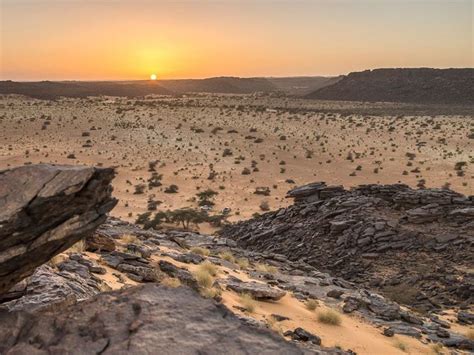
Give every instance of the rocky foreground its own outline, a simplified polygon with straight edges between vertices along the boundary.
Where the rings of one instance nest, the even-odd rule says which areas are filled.
[[[256,251],[283,254],[291,260],[299,260],[346,280],[378,290],[394,300],[424,312],[453,306],[466,307],[472,304],[474,293],[474,276],[471,269],[474,264],[474,196],[464,196],[451,190],[433,189],[412,189],[405,185],[363,185],[347,191],[340,186],[327,186],[323,183],[315,183],[291,190],[287,195],[296,201],[291,207],[267,213],[258,218],[229,226],[222,232],[223,236],[236,240],[239,246]]]
[[[256,230],[264,246],[270,237],[277,252],[258,246],[241,247],[248,238],[212,236],[185,231],[166,231],[144,230],[135,225],[110,218],[103,224],[104,214],[113,204],[108,183],[113,175],[111,170],[41,166],[31,166],[0,173],[19,177],[1,186],[0,202],[11,212],[17,204],[22,206],[9,214],[8,221],[19,220],[18,231],[28,230],[28,207],[16,202],[32,199],[13,197],[11,185],[21,186],[22,169],[32,177],[55,172],[39,190],[27,196],[47,196],[49,203],[37,213],[44,219],[35,219],[36,227],[28,235],[30,239],[15,239],[27,233],[10,232],[1,238],[16,241],[18,258],[2,258],[2,267],[6,270],[14,265],[23,271],[15,278],[16,284],[0,294],[0,354],[63,353],[80,354],[99,353],[222,354],[258,353],[297,354],[302,353],[333,354],[388,354],[444,352],[448,347],[451,352],[463,353],[474,350],[474,343],[468,331],[474,320],[469,296],[458,295],[458,287],[449,293],[442,282],[433,283],[431,288],[448,294],[453,303],[450,308],[441,302],[435,307],[425,307],[423,313],[404,306],[374,291],[369,281],[354,282],[338,275],[338,265],[325,271],[303,255],[292,255],[299,249],[290,244],[294,237],[306,254],[311,254],[310,245],[301,244],[304,240],[295,236],[290,228],[266,236],[262,228],[270,225],[269,218],[281,222],[283,214],[288,213],[288,218],[310,216],[323,211],[327,219],[332,214],[341,225],[346,212],[359,219],[330,237],[339,241],[347,228],[355,229],[358,223],[378,223],[394,197],[393,189],[405,191],[405,196],[418,193],[403,187],[368,187],[350,192],[315,184],[289,192],[298,202],[293,206],[234,227],[243,230],[253,223],[262,224]],[[443,212],[437,221],[438,229],[458,233],[455,241],[412,243],[405,242],[405,252],[422,249],[427,253],[448,253],[454,246],[459,253],[469,257],[470,250],[472,200],[448,191],[438,191],[438,204]],[[37,267],[41,262],[33,262],[28,242],[48,234],[48,248],[32,250],[50,261]],[[458,255],[450,257],[445,268],[469,266],[469,260]],[[322,208],[332,200],[337,198],[344,212],[338,214]],[[342,251],[336,247],[332,257],[346,262],[363,257],[354,251],[349,259],[336,255]],[[57,228],[58,223],[47,224],[58,215],[65,216],[61,221],[71,227],[66,230]],[[369,252],[374,254],[369,260],[379,262],[375,254],[391,256],[389,249]],[[0,275],[0,281],[4,286],[14,280],[8,275]],[[458,283],[469,287],[467,270]],[[54,202],[66,201],[61,209],[53,208]],[[68,224],[74,217],[87,223]],[[396,224],[391,227],[399,235],[403,229]],[[300,219],[294,227],[301,230],[305,225]],[[449,197],[451,204],[440,204],[441,199]],[[96,214],[96,218],[86,219],[80,216]],[[374,225],[374,236],[383,229]],[[228,228],[223,234],[228,235],[237,229]],[[78,214],[65,212],[78,207]],[[366,191],[382,189],[369,195]],[[373,278],[369,267],[367,279]]]

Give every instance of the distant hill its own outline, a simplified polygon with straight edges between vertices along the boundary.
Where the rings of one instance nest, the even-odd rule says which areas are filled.
[[[24,82],[2,81],[0,84],[0,94],[18,94],[43,99],[53,99],[61,96],[68,97],[81,97],[105,95],[110,96],[141,96],[149,94],[170,94],[170,91],[157,84],[156,82],[147,81],[127,82],[82,82],[78,81],[62,82],[53,82],[49,81],[35,82]]]
[[[334,77],[327,77],[317,76],[315,77],[293,77],[267,78],[267,80],[277,87],[279,91],[285,92],[286,94],[298,96],[303,96],[313,92],[323,87],[334,84],[342,78],[342,76]]]
[[[274,92],[281,92],[285,94],[302,96],[322,87],[334,83],[338,78],[313,77],[263,78],[213,77],[215,78],[197,79],[165,80],[151,81],[147,80],[141,81],[101,81],[93,82],[67,81],[55,82],[51,81],[31,82],[22,82],[4,81],[0,82],[0,94],[18,94],[43,99],[53,99],[61,96],[68,97],[81,97],[105,95],[110,96],[122,96],[131,97],[144,96],[150,94],[160,94],[167,95],[171,94],[202,93],[249,94],[259,92],[269,93]]]
[[[165,88],[171,91],[178,93],[202,92],[209,93],[219,93],[242,94],[248,94],[258,92],[271,92],[278,91],[277,87],[265,78],[249,78],[227,77],[214,77],[216,78],[196,79],[168,80],[159,80],[158,83]]]
[[[474,104],[474,69],[470,68],[462,69],[441,69],[417,68],[415,69],[377,69],[351,73],[335,83],[331,85],[318,89],[306,96],[307,98],[328,100],[383,102],[432,103],[443,104]]]

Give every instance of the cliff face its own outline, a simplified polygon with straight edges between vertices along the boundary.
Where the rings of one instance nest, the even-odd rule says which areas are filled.
[[[474,104],[474,69],[441,69],[417,68],[415,69],[377,69],[351,73],[335,84],[317,90],[308,95],[306,98],[328,100],[356,101],[383,102],[431,103],[442,104]]]

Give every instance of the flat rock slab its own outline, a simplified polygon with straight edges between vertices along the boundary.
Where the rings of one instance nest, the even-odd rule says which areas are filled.
[[[112,188],[110,183],[115,174],[113,169],[76,166],[57,166],[40,164],[24,166],[8,170],[0,171],[0,294],[6,292],[15,284],[31,274],[35,268],[48,261],[55,255],[65,250],[94,231],[106,218],[106,213],[115,206],[116,200],[111,197]]]
[[[254,298],[258,300],[268,300],[277,301],[283,297],[286,293],[285,291],[269,286],[270,285],[254,282],[243,282],[235,280],[230,279],[226,280],[226,284],[227,288],[236,292],[250,294]]]
[[[208,299],[201,298],[197,293],[187,287],[169,288],[154,283],[118,291],[101,294],[83,302],[49,311],[41,311],[33,314],[14,312],[4,314],[0,313],[0,353],[31,354],[203,354],[301,354],[310,352],[299,348],[266,329],[251,327],[242,323],[226,308]]]

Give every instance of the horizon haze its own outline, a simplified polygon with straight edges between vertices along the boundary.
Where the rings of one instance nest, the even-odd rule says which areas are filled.
[[[226,76],[249,77],[335,76],[368,69],[398,67],[468,68],[473,66],[472,33],[472,1],[369,1],[262,1],[190,2],[150,1],[56,1],[52,0],[24,1],[1,0],[1,80],[27,81],[50,80],[148,80],[153,73],[160,79],[187,79]]]

